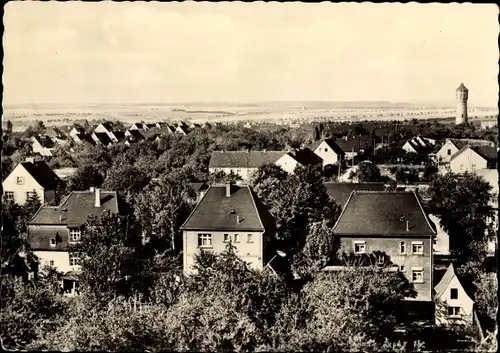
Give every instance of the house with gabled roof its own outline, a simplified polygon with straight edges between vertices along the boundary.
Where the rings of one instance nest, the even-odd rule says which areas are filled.
[[[230,242],[236,249],[236,253],[254,269],[263,269],[270,259],[270,242],[273,238],[275,233],[274,219],[266,208],[249,186],[239,186],[227,184],[226,185],[210,186],[181,228],[183,235],[183,264],[185,273],[189,274],[193,272],[194,256],[201,251],[208,251],[216,253],[222,252]]]
[[[486,140],[470,139],[459,139],[449,138],[445,140],[445,142],[439,149],[436,153],[434,151],[435,161],[441,164],[447,165],[450,161],[453,155],[466,145],[475,146],[491,146],[494,144],[491,142]]]
[[[124,141],[126,137],[124,132],[118,130],[113,127],[112,123],[108,122],[104,122],[102,123],[101,123],[95,128],[93,132],[97,134],[98,133],[104,133],[108,136],[112,143],[116,143]]]
[[[144,130],[134,129],[130,129],[125,132],[126,144],[127,142],[132,143],[139,142],[145,139],[144,135],[141,133],[145,131]]]
[[[412,153],[417,154],[426,155],[433,151],[436,144],[436,140],[431,139],[420,136],[416,136],[405,142],[405,144],[401,148],[408,153]]]
[[[294,173],[295,169],[299,166],[304,166],[308,165],[317,166],[323,166],[323,159],[316,154],[308,148],[302,148],[300,149],[292,150],[287,152],[278,159],[275,164],[279,166],[284,170],[289,173]]]
[[[135,123],[129,128],[129,132],[131,130],[146,130],[148,128],[146,124],[144,122],[140,122],[139,123]]]
[[[416,301],[431,301],[433,286],[433,240],[436,234],[415,192],[354,190],[351,194],[333,228],[333,232],[340,242],[341,249],[344,253],[356,256],[365,256],[365,254],[378,254],[377,262],[382,266],[397,265],[400,271],[413,285],[418,294]]]
[[[43,156],[52,156],[52,151],[53,151],[55,147],[55,143],[52,139],[51,137],[43,135],[39,135],[37,136],[33,136],[31,137],[32,147],[34,153],[37,153]]]
[[[175,133],[183,135],[187,135],[189,131],[187,127],[183,125],[180,124],[176,127],[175,132]]]
[[[229,175],[232,173],[240,176],[243,181],[248,181],[257,170],[260,167],[268,163],[275,164],[287,151],[215,151],[211,153],[209,165],[209,173],[223,172]]]
[[[84,132],[85,133],[78,133],[73,135],[72,137],[73,141],[77,144],[88,143],[94,145],[96,144],[95,140],[93,139],[92,135],[89,134]]]
[[[75,123],[72,127],[68,134],[71,138],[74,138],[75,135],[80,134],[85,134],[86,132],[86,130],[80,125]]]
[[[81,238],[82,227],[86,222],[89,216],[100,216],[106,212],[119,213],[119,206],[117,193],[113,191],[103,191],[93,188],[88,191],[73,191],[57,206],[42,206],[28,223],[28,243],[30,248],[40,261],[40,265],[47,265],[66,274],[68,278],[63,278],[63,286],[67,289],[74,291],[78,281],[75,277],[80,268],[80,259],[70,252],[70,246],[79,242]]]
[[[497,163],[498,153],[496,148],[491,146],[477,146],[465,145],[450,158],[449,166],[450,172],[457,173],[472,172],[479,169],[497,169]]]
[[[322,159],[324,168],[327,165],[331,165],[338,164],[342,160],[345,155],[344,151],[337,144],[334,139],[325,139],[320,142],[318,146],[314,149],[314,153]]]
[[[359,155],[365,152],[371,148],[374,148],[374,140],[372,136],[366,135],[356,137],[350,137],[346,136],[342,138],[335,138],[334,140],[337,145],[342,149],[345,154],[345,158],[350,160],[355,158]]]
[[[453,264],[451,262],[443,276],[434,288],[434,299],[436,308],[435,311],[435,315],[436,325],[443,326],[473,324],[473,319],[474,301],[465,289],[455,271]]]
[[[110,146],[113,142],[105,132],[96,132],[94,131],[91,136],[95,144],[102,145],[106,147]]]
[[[32,194],[36,193],[42,203],[52,203],[56,198],[56,191],[58,187],[63,182],[44,161],[35,160],[35,158],[27,158],[25,162],[19,163],[7,177],[3,182],[3,194],[6,201],[11,201],[21,205],[25,203],[29,199]]]

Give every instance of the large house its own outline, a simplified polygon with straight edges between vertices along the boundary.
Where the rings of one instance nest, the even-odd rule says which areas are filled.
[[[321,157],[320,157],[311,150],[307,148],[301,148],[303,149],[298,149],[287,152],[278,159],[275,164],[279,166],[284,170],[289,173],[294,173],[295,169],[299,166],[313,165],[314,166],[323,166],[323,161]]]
[[[7,201],[12,201],[21,205],[25,203],[33,193],[36,193],[42,203],[52,203],[56,198],[56,191],[58,187],[62,182],[61,180],[47,164],[43,161],[37,161],[33,158],[27,158],[25,162],[19,163],[3,182],[3,188],[4,196]]]
[[[374,147],[374,140],[372,136],[366,135],[356,137],[351,137],[337,138],[333,141],[340,147],[345,154],[345,159],[351,160],[355,158],[359,155]]]
[[[50,136],[40,135],[38,136],[32,136],[31,140],[33,152],[39,154],[43,156],[52,156],[52,151],[53,151],[55,147],[55,143]]]
[[[268,163],[274,164],[287,152],[283,151],[216,151],[212,152],[209,164],[209,172],[213,173],[222,171],[227,174],[231,174],[231,173],[239,175],[243,181],[247,181],[251,178],[253,173],[260,167]]]
[[[76,274],[80,268],[80,260],[74,255],[70,253],[70,245],[80,242],[82,227],[90,215],[99,216],[105,212],[118,213],[118,206],[117,193],[98,189],[92,189],[88,191],[74,191],[57,206],[42,206],[28,223],[28,243],[31,249],[39,259],[41,265],[48,265],[66,274],[68,278],[63,283],[63,287],[74,291],[78,283]]]
[[[229,242],[235,246],[237,254],[254,269],[263,269],[271,252],[269,248],[269,243],[274,236],[275,230],[273,217],[249,186],[237,186],[228,184],[221,186],[212,186],[206,191],[197,205],[181,228],[183,232],[183,264],[185,273],[189,274],[193,272],[194,256],[200,251],[211,251],[215,253],[221,253]]]
[[[345,154],[343,150],[337,145],[333,139],[325,139],[314,149],[314,153],[320,157],[323,161],[323,168],[327,165],[332,165],[337,164],[341,161]]]
[[[473,320],[474,301],[468,294],[456,274],[452,263],[450,264],[440,281],[434,288],[434,299],[436,307],[435,314],[436,325],[441,326],[447,326],[457,324],[472,324]]]
[[[342,251],[356,255],[367,254],[378,254],[377,262],[382,265],[397,265],[401,271],[413,285],[418,294],[416,301],[431,301],[433,286],[433,239],[436,234],[425,213],[416,194],[412,192],[357,190],[353,191],[333,229],[334,234],[340,241]]]
[[[343,208],[354,190],[362,190],[385,191],[385,184],[381,182],[357,183],[326,182],[324,184],[327,194],[334,200],[339,207]]]
[[[497,165],[497,158],[498,154],[496,148],[491,146],[475,146],[465,145],[449,159],[449,168],[451,172],[455,173],[472,172],[479,169],[496,169]]]
[[[447,165],[450,161],[453,155],[459,151],[463,147],[467,145],[472,146],[492,146],[492,142],[484,140],[470,139],[454,139],[448,138],[445,142],[438,150],[437,152],[431,152],[430,155],[436,162],[440,164]]]

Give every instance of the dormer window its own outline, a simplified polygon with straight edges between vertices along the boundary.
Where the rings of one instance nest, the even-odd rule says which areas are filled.
[[[78,228],[71,228],[70,231],[69,242],[73,243],[78,242],[81,240],[81,230]]]

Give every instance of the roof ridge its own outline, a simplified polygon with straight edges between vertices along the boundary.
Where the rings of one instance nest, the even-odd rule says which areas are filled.
[[[258,206],[257,208],[256,202],[254,198],[253,192],[249,185],[246,186],[246,187],[248,190],[253,204],[255,209],[260,223],[262,227],[262,229],[265,229],[265,227],[262,221],[261,216],[259,210]]]
[[[332,228],[333,233],[334,232],[344,213],[352,197],[355,192],[355,190],[353,190],[350,195],[348,199],[345,203],[339,216],[337,220]]]
[[[195,212],[198,208],[199,206],[205,198],[208,193],[213,186],[211,185],[210,184],[207,190],[203,195],[199,202],[196,205],[186,220],[181,226],[182,227],[178,228],[182,230],[188,222],[192,217]]]

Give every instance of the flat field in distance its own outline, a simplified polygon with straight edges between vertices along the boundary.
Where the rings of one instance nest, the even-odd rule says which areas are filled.
[[[23,130],[37,120],[43,121],[46,126],[67,125],[76,120],[93,120],[102,119],[123,121],[126,125],[139,121],[151,122],[160,121],[177,121],[181,120],[195,122],[215,121],[227,123],[244,121],[249,122],[273,122],[279,124],[304,123],[315,121],[397,120],[414,119],[445,119],[454,117],[455,109],[454,105],[420,105],[407,103],[373,102],[264,102],[260,103],[210,103],[162,104],[158,103],[146,104],[60,104],[8,105],[4,106],[3,121],[11,120],[15,130]],[[493,119],[498,113],[497,108],[470,107],[469,112],[470,119]]]

